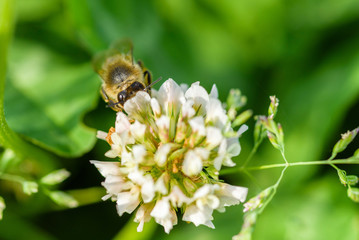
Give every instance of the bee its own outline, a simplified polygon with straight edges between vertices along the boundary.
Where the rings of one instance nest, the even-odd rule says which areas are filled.
[[[151,74],[148,69],[146,69],[141,61],[135,62],[133,56],[133,49],[132,42],[128,40],[121,40],[111,45],[110,49],[100,53],[94,58],[93,65],[94,69],[98,73],[102,80],[101,94],[104,100],[108,105],[111,108],[116,111],[123,111],[125,102],[133,97],[139,91],[144,91],[150,94],[151,88]]]

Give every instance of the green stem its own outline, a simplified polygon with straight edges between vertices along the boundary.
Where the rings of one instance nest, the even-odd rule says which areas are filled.
[[[276,164],[264,165],[255,167],[251,167],[245,169],[247,170],[262,170],[267,169],[284,167],[289,166],[287,167],[297,166],[318,165],[324,165],[345,164],[359,164],[359,158],[357,157],[353,157],[351,158],[346,159],[326,160],[313,161],[303,162],[298,162],[288,163]],[[230,174],[238,172],[243,170],[241,166],[237,168],[227,169],[221,171],[221,175],[226,174]]]
[[[262,213],[265,208],[271,201],[275,195],[278,187],[284,175],[284,174],[288,167],[288,165],[287,165],[282,169],[281,174],[276,183],[273,185],[272,186],[274,190],[274,191],[265,202],[263,206],[264,207],[261,207],[260,213]]]
[[[290,165],[289,164],[289,163],[286,158],[284,152],[284,148],[281,152],[281,154],[285,162],[286,166]]]
[[[41,168],[47,171],[49,169],[53,169],[53,167],[48,160],[51,158],[50,155],[44,152],[38,148],[20,138],[15,132],[11,130],[7,123],[5,118],[4,105],[4,97],[6,76],[7,60],[7,55],[12,36],[14,24],[13,18],[14,12],[13,6],[14,4],[12,0],[0,0],[0,69],[0,145],[5,148],[9,148],[13,150],[19,157],[23,158],[28,157],[40,161]]]
[[[26,181],[23,177],[16,175],[9,174],[5,173],[0,173],[0,179],[14,182],[22,183]]]
[[[330,167],[331,166],[338,171],[340,171],[340,169],[332,163],[330,163]],[[330,161],[332,160],[327,160]]]
[[[286,165],[282,170],[281,174],[279,178],[275,184],[273,185],[275,188],[276,190],[281,181],[284,175],[284,174],[288,167],[288,165]]]

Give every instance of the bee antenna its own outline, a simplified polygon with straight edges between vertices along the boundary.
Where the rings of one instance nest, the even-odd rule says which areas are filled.
[[[157,83],[162,80],[162,77],[159,77],[159,78],[150,84],[151,85],[146,86],[146,88],[144,88],[144,92],[145,91],[150,88]]]

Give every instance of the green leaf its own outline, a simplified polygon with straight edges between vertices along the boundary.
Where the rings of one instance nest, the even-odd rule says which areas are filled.
[[[339,169],[338,168],[337,172],[341,183],[346,186],[347,182],[348,184],[346,173],[346,171]]]
[[[354,175],[347,175],[347,182],[349,185],[353,185],[357,184],[359,180],[358,176]]]
[[[7,121],[12,129],[17,132],[22,134],[34,143],[63,156],[78,156],[90,150],[96,141],[94,129],[90,129],[81,123],[81,119],[85,112],[90,110],[94,105],[97,98],[100,81],[94,74],[90,64],[80,64],[70,63],[71,55],[65,58],[55,54],[43,46],[27,42],[15,42],[10,59],[9,68],[9,74],[11,81],[8,81],[5,96],[5,108]]]
[[[354,202],[358,202],[359,204],[359,188],[355,188],[349,187],[347,193],[349,198],[353,200]]]
[[[359,128],[357,128],[351,131],[345,132],[347,133],[342,134],[342,138],[336,143],[333,149],[333,153],[334,157],[337,153],[344,151],[349,144],[353,141],[359,131]]]

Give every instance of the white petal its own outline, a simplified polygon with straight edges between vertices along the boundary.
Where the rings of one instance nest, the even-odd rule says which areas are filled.
[[[160,177],[161,178],[158,178],[155,184],[155,191],[160,193],[164,195],[168,193],[167,184],[165,182],[165,178],[168,177],[167,173],[163,173]]]
[[[132,165],[136,162],[134,161],[132,153],[127,151],[127,150],[124,149],[121,153],[121,163],[124,165],[128,165],[126,166]]]
[[[223,160],[222,165],[225,166],[229,167],[233,167],[236,166],[236,162],[235,164],[230,157],[226,156],[223,158]]]
[[[248,191],[248,189],[244,187],[237,186],[233,186],[228,184],[223,183],[219,183],[220,185],[220,190],[218,190],[216,194],[220,199],[220,207],[235,205],[239,204],[240,202],[244,202],[246,198]]]
[[[214,148],[218,146],[221,142],[223,138],[223,136],[219,128],[209,126],[209,127],[206,128],[206,141],[209,145],[210,148]]]
[[[128,178],[133,182],[140,186],[141,186],[141,194],[142,198],[145,203],[152,201],[153,198],[155,194],[155,191],[154,182],[151,176],[147,174],[145,174],[142,170],[134,169],[128,174]]]
[[[206,198],[206,202],[209,207],[213,209],[215,209],[219,207],[220,201],[215,195],[210,195]]]
[[[165,143],[169,141],[170,140],[169,137],[170,118],[168,116],[164,115],[163,114],[160,118],[156,119],[156,124],[158,127],[158,135],[160,139],[161,142]]]
[[[159,200],[158,200],[154,208],[151,213],[151,217],[152,215],[154,217],[156,222],[164,227],[166,233],[169,233],[170,231],[173,227],[173,225],[177,224],[177,217],[175,212],[171,207],[167,198],[163,198]]]
[[[183,163],[183,167],[182,169],[183,173],[187,175],[188,176],[193,176],[198,174],[201,172],[203,165],[202,160],[199,155],[194,152],[196,151],[190,150],[186,153]]]
[[[150,214],[152,217],[161,219],[166,218],[169,214],[170,209],[171,207],[167,198],[163,198],[157,201],[155,206],[151,212],[151,214]]]
[[[139,196],[139,192],[137,191],[130,191],[132,192],[127,192],[119,193],[117,197],[117,210],[119,215],[122,216],[124,212],[131,213],[132,213],[139,204],[140,203]]]
[[[190,120],[189,121],[190,127],[191,125],[192,132],[198,134],[200,136],[205,136],[206,132],[205,125],[204,126],[204,121],[203,117],[199,116],[197,117],[195,117]]]
[[[121,146],[123,145],[121,137],[119,133],[115,132],[111,134],[111,139],[112,143],[111,147],[116,147]]]
[[[217,100],[218,96],[218,90],[216,86],[216,84],[213,84],[209,97],[212,98],[216,98]]]
[[[182,111],[182,116],[185,117],[191,118],[192,117],[195,115],[195,111],[193,107],[192,107],[194,103],[193,100],[190,99],[188,100],[183,103],[181,111]]]
[[[213,163],[213,167],[214,165],[215,169],[219,171],[221,168],[223,162],[224,156],[225,155],[220,154],[214,159]]]
[[[137,228],[137,232],[142,232],[144,223],[150,221],[151,218],[150,213],[154,207],[153,204],[142,204],[137,211],[135,217],[134,221],[139,223],[138,227]]]
[[[147,152],[145,147],[142,145],[134,145],[132,148],[133,155],[134,159],[134,161],[138,163],[142,163],[144,161],[144,157],[145,157]]]
[[[240,137],[244,132],[248,130],[248,126],[244,124],[242,125],[241,126],[237,132],[238,137]]]
[[[193,100],[195,105],[197,106],[201,106],[204,108],[205,108],[209,100],[209,96],[207,92],[203,87],[199,85],[199,82],[196,82],[191,85],[191,87],[186,91],[185,95],[186,99],[191,99]]]
[[[204,185],[197,190],[194,195],[193,198],[196,199],[202,198],[208,196],[208,195],[213,193],[214,191],[219,189],[219,186],[217,185],[206,184]]]
[[[144,176],[144,172],[140,170],[136,167],[137,168],[133,168],[132,171],[129,172],[128,177],[131,181],[138,185],[140,185],[145,181]]]
[[[223,154],[223,156],[226,152],[227,148],[227,139],[223,139],[220,144],[218,151],[219,154]]]
[[[213,224],[212,224],[211,220],[213,220],[212,214],[214,210],[208,207],[202,210],[200,210],[196,205],[192,204],[187,207],[182,219],[182,220],[187,221],[193,222],[195,226],[198,226],[202,224],[207,226],[211,228],[214,228]]]
[[[151,98],[148,93],[143,91],[138,91],[135,96],[125,102],[124,107],[125,111],[131,119],[143,120],[144,117],[149,115]]]
[[[155,221],[163,226],[166,233],[169,234],[169,233],[173,227],[173,225],[176,225],[177,223],[177,217],[176,212],[172,209],[170,209],[169,215],[166,219],[162,219],[157,222],[158,221]]]
[[[168,131],[170,123],[170,118],[167,116],[162,115],[159,119],[156,120],[156,123],[157,125],[161,130]]]
[[[122,192],[124,191],[128,191],[134,187],[134,185],[133,183],[129,181],[124,181],[126,180],[122,178],[124,177],[108,175],[105,180],[102,184],[106,189],[107,191],[107,195],[102,199],[104,200],[108,199],[110,197],[114,199],[117,199],[117,195]]]
[[[131,124],[130,123],[126,115],[121,111],[117,113],[117,115],[115,124],[115,128],[117,133],[121,133],[129,130]]]
[[[156,98],[152,98],[151,101],[151,106],[153,111],[155,115],[156,116],[162,115],[161,114],[161,108],[159,103],[157,99]]]
[[[104,177],[106,177],[109,175],[120,175],[120,163],[118,162],[104,162],[92,160],[91,159],[90,163],[95,165],[95,166]]]
[[[241,151],[241,147],[239,143],[238,138],[236,140],[231,143],[227,142],[228,146],[227,152],[232,156],[235,156],[239,155],[240,151]]]
[[[95,136],[99,139],[107,141],[106,140],[106,138],[108,133],[107,133],[103,131],[97,131],[97,135]]]
[[[108,151],[104,154],[104,155],[109,158],[115,158],[119,156],[119,151],[112,149]]]
[[[141,124],[140,122],[136,120],[130,127],[130,131],[134,138],[137,139],[143,139],[145,134],[146,129],[146,125],[145,124]]]
[[[224,159],[226,156],[227,140],[225,139],[223,139],[220,144],[218,150],[218,154],[216,158],[214,160],[214,167],[218,170],[220,170],[223,163]]]
[[[171,79],[168,79],[159,89],[157,98],[159,103],[160,103],[165,112],[168,116],[175,115],[178,113],[183,102],[185,101],[184,94],[181,88],[176,82]]]
[[[180,207],[185,203],[186,204],[190,203],[190,199],[186,196],[178,186],[174,186],[171,191],[171,192],[168,196],[169,199],[173,206]]]
[[[194,149],[195,153],[203,160],[207,160],[209,156],[210,153],[209,150],[208,150],[204,148],[198,147]]]
[[[162,167],[165,166],[166,163],[168,158],[168,155],[171,149],[171,144],[162,144],[157,150],[155,154],[155,155],[154,159],[158,166]]]
[[[225,110],[224,110],[221,102],[217,99],[211,98],[208,103],[206,107],[206,113],[207,113],[205,122],[213,124],[215,126],[222,128],[225,126],[228,120],[228,116],[226,114]]]
[[[151,176],[147,175],[146,176],[146,181],[142,184],[141,189],[141,195],[144,203],[148,203],[148,202],[152,201],[155,195],[155,189],[154,182]]]

